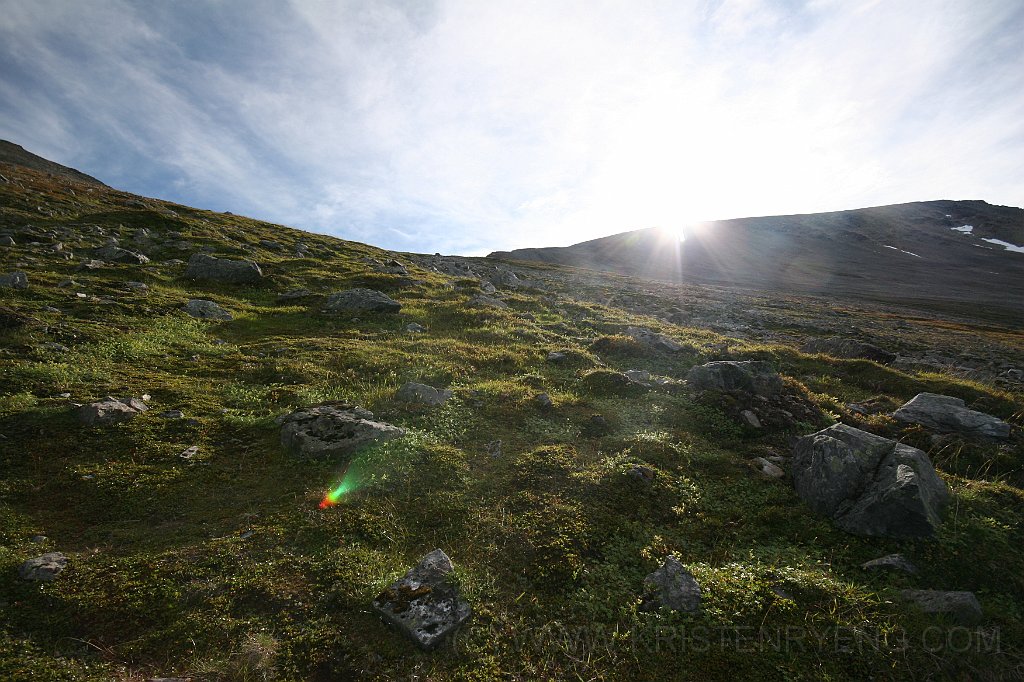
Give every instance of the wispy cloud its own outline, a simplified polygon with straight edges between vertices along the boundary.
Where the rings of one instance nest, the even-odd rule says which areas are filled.
[[[620,3],[564,2],[471,3],[450,1],[242,2],[143,4],[106,0],[78,4],[43,0],[6,0],[0,19],[0,135],[132,191],[259,217],[400,249],[467,253],[530,245],[564,244],[627,229],[704,219],[823,210],[942,197],[1024,205],[1024,56],[1015,45],[1024,28],[1024,10],[1017,2],[760,2],[754,0]]]

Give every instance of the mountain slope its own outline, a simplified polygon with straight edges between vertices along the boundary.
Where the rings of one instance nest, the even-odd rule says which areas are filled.
[[[690,231],[683,242],[658,229],[640,230],[597,239],[566,247],[536,248],[492,253],[494,258],[562,264],[664,280],[711,283],[757,289],[926,304],[964,304],[1024,320],[1024,252],[1009,249],[993,240],[1016,246],[1024,245],[1024,209],[989,205],[982,201],[930,201],[828,213],[739,219],[704,223]]]
[[[77,170],[54,162],[29,152],[19,145],[5,140],[0,140],[0,163],[11,164],[58,176],[65,177],[83,183],[102,186],[107,186],[97,179]]]
[[[908,308],[810,296],[749,294],[712,286],[668,283],[537,263],[514,268],[491,260],[393,253],[363,244],[134,195],[0,163],[0,276],[22,272],[28,286],[0,288],[0,680],[125,681],[180,677],[206,682],[272,680],[711,680],[1014,679],[1024,652],[1024,439],[977,441],[900,424],[886,413],[923,391],[953,396],[1019,426],[1024,418],[1024,336],[1015,324],[978,325]],[[955,501],[933,541],[852,536],[812,511],[794,491],[791,441],[835,420],[927,451]],[[387,626],[370,605],[395,579],[436,547],[448,553],[473,615],[443,647],[425,653]],[[321,403],[358,405],[406,434],[342,458],[307,458],[294,455],[277,418]],[[691,391],[684,380],[695,365],[728,360],[770,362],[792,404],[755,427],[739,394]],[[645,579],[675,554],[704,592],[698,613],[658,610],[644,599]],[[967,628],[921,612],[900,598],[902,589],[975,591],[984,613],[980,626]],[[185,262],[196,254],[258,262],[262,277],[238,283],[190,279]],[[851,337],[899,354],[891,365],[800,350],[809,339]],[[382,290],[403,307],[397,312],[326,313],[330,294],[355,288]],[[78,410],[109,395],[148,406],[126,422],[86,424]],[[22,579],[23,561],[61,551],[69,564],[52,582]],[[397,393],[410,380],[453,392],[441,405],[410,404]],[[871,573],[861,563],[901,551],[919,572]],[[233,319],[195,319],[182,310],[192,298],[214,301]],[[640,342],[634,326],[665,335],[657,345]],[[767,477],[757,457],[777,462],[782,478]]]

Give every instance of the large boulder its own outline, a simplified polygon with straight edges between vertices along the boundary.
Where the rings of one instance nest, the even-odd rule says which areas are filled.
[[[393,439],[404,435],[404,430],[386,423],[374,421],[372,412],[359,407],[344,405],[320,405],[297,410],[289,414],[278,417],[276,421],[281,427],[281,443],[287,450],[298,456],[313,458],[329,457],[346,460],[360,448],[371,443]]]
[[[354,288],[330,294],[326,300],[323,311],[329,313],[364,312],[397,313],[401,309],[402,305],[382,292],[375,290],[363,288]]]
[[[213,301],[204,299],[190,299],[186,305],[182,307],[182,310],[192,317],[199,319],[219,320],[228,321],[233,319],[232,314]]]
[[[658,569],[647,576],[644,581],[644,605],[650,608],[665,607],[671,610],[692,613],[700,610],[702,594],[701,589],[695,578],[679,561],[675,556],[669,556]]]
[[[967,436],[997,439],[1009,438],[1011,428],[1009,424],[993,416],[967,408],[963,400],[954,397],[929,393],[920,393],[891,414],[894,419],[907,423],[919,424],[927,429],[943,433],[956,433]]]
[[[871,360],[883,364],[889,364],[896,360],[897,355],[871,344],[853,339],[848,339],[840,337],[831,337],[823,339],[813,339],[804,344],[801,348],[802,352],[810,354],[826,354],[838,358]]]
[[[120,400],[109,396],[100,401],[81,406],[77,411],[80,422],[90,426],[101,423],[115,423],[129,420],[148,410],[148,408],[143,401],[137,398],[127,398]]]
[[[437,389],[428,385],[412,382],[408,382],[399,388],[394,397],[395,401],[407,403],[429,405],[434,406],[442,404],[453,396],[453,391],[446,389]]]
[[[419,563],[378,595],[373,602],[373,608],[387,621],[425,650],[436,648],[472,614],[471,606],[461,595],[457,586],[449,577],[454,569],[450,559],[441,549],[436,549],[423,557]]]
[[[262,280],[263,274],[258,264],[252,261],[217,258],[206,254],[196,253],[190,257],[184,275],[188,279],[217,281],[229,283],[253,283]]]
[[[645,328],[632,326],[627,326],[623,333],[640,343],[654,349],[675,352],[683,350],[684,346],[666,336]]]
[[[941,514],[950,499],[949,491],[923,451],[843,424],[837,424],[798,440],[794,450],[792,473],[797,494],[816,512],[829,517],[843,530],[860,535],[902,538],[924,538],[933,536],[941,521]]]
[[[26,273],[21,271],[16,271],[6,274],[0,275],[0,288],[25,289],[28,287],[28,278]]]
[[[762,361],[716,361],[693,367],[688,373],[686,379],[690,388],[696,390],[740,391],[766,397],[776,397],[782,390],[783,386],[781,378],[770,363]]]
[[[19,568],[19,577],[24,580],[28,580],[48,582],[53,581],[67,566],[68,560],[66,556],[59,552],[50,552],[26,561]]]

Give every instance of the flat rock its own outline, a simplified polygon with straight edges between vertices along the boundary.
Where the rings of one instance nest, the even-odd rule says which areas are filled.
[[[795,445],[792,466],[794,485],[798,494],[815,512],[830,517],[842,530],[859,535],[905,538],[925,538],[933,536],[941,521],[941,514],[951,498],[948,489],[923,451],[843,424],[837,424],[800,439]]]
[[[784,477],[785,473],[783,469],[776,464],[762,457],[757,457],[752,460],[752,464],[757,471],[764,477],[772,479],[779,479]]]
[[[662,606],[675,611],[694,613],[700,610],[702,593],[699,585],[691,573],[673,556],[668,556],[662,566],[647,576],[644,581],[644,600],[647,605],[655,608]]]
[[[812,354],[826,354],[837,358],[852,359],[867,359],[883,364],[889,364],[896,360],[897,355],[871,344],[854,339],[850,339],[839,337],[832,337],[823,339],[813,339],[804,344],[800,350],[805,353]]]
[[[915,566],[900,553],[887,555],[861,564],[861,569],[872,571],[899,571],[911,574],[916,574],[917,570]]]
[[[683,350],[684,346],[664,335],[652,331],[646,328],[629,326],[624,330],[624,334],[633,338],[637,341],[652,348],[672,352],[677,352]]]
[[[914,602],[923,613],[947,615],[960,625],[973,625],[983,621],[983,611],[974,593],[966,591],[913,590],[903,590],[900,595],[904,600]]]
[[[481,307],[487,307],[499,309],[505,309],[509,308],[508,304],[501,300],[483,294],[479,294],[474,296],[467,302],[467,306],[480,308]]]
[[[389,424],[373,420],[373,414],[363,408],[345,405],[321,405],[300,409],[277,418],[276,422],[281,426],[281,441],[283,446],[294,455],[302,457],[346,459],[362,447],[371,443],[393,439],[404,435],[405,430]]]
[[[253,283],[262,280],[263,274],[258,264],[253,261],[228,259],[214,257],[207,254],[197,253],[190,257],[184,275],[188,279],[217,281],[229,283]]]
[[[323,311],[327,313],[362,312],[397,313],[401,309],[402,305],[382,292],[375,290],[363,288],[354,288],[330,294],[326,300]]]
[[[906,423],[918,424],[930,430],[945,433],[957,433],[965,436],[998,439],[1009,438],[1011,428],[1009,424],[993,416],[967,408],[963,400],[954,397],[929,393],[920,393],[891,414],[894,419]]]
[[[64,570],[68,563],[67,557],[59,552],[50,552],[26,561],[19,568],[19,577],[24,580],[42,581],[47,582],[52,581]]]
[[[0,288],[25,289],[28,287],[28,278],[26,273],[22,271],[16,271],[6,274],[0,275]]]
[[[372,603],[374,609],[388,622],[426,651],[437,647],[466,620],[470,617],[472,610],[469,604],[461,595],[457,586],[448,578],[454,569],[450,559],[442,550],[436,549],[423,557],[419,563],[378,595]]]
[[[233,319],[232,314],[213,301],[204,299],[190,299],[186,305],[182,307],[182,310],[191,316],[198,319],[217,320],[227,321]]]
[[[782,390],[782,380],[770,363],[762,361],[716,361],[693,367],[688,373],[686,379],[690,388],[695,390],[742,391],[767,397],[777,396]]]
[[[144,402],[136,398],[127,398],[122,401],[109,396],[100,401],[81,406],[77,412],[80,421],[87,425],[93,425],[101,423],[112,423],[130,420],[148,409]]]
[[[398,389],[394,396],[395,400],[400,402],[420,404],[436,406],[442,404],[453,396],[453,391],[446,389],[437,389],[428,385],[412,382],[407,382]]]

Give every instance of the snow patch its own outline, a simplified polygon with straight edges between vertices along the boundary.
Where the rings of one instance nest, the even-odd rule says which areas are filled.
[[[954,227],[950,228],[951,230],[961,232],[966,234],[970,234],[974,229],[972,225],[962,225],[964,226]]]
[[[982,241],[1002,246],[1004,247],[1006,251],[1020,253],[1024,253],[1024,246],[1018,246],[1002,240],[991,238],[982,238]]]
[[[907,251],[898,248],[894,246],[888,245],[882,245],[886,248],[896,250],[901,252],[915,257],[922,258],[920,255]]]

